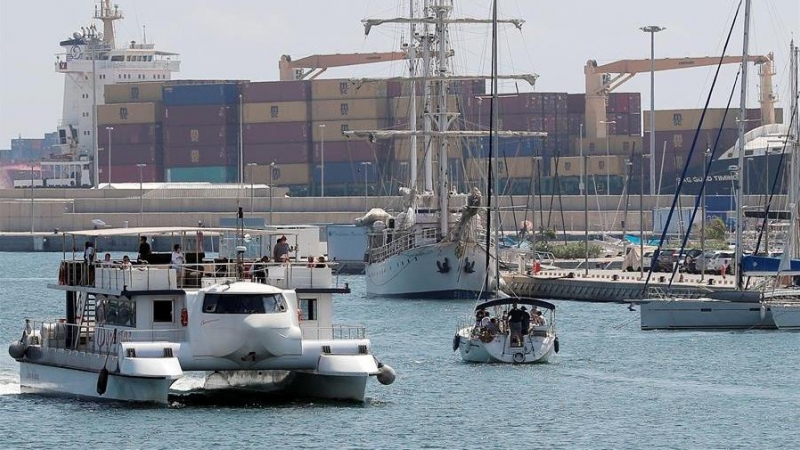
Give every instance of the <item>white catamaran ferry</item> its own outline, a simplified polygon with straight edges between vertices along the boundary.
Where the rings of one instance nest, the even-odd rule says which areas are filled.
[[[83,256],[64,257],[59,269],[58,283],[48,287],[65,292],[64,318],[53,320],[25,319],[21,338],[10,346],[9,354],[20,363],[20,387],[23,392],[53,393],[127,401],[166,403],[174,382],[192,370],[207,376],[206,387],[253,391],[298,397],[364,401],[367,381],[373,375],[384,385],[394,382],[394,370],[373,357],[364,327],[333,325],[332,294],[349,292],[349,286],[337,287],[329,267],[323,262],[310,266],[304,261],[269,262],[264,258],[244,258],[248,248],[243,238],[232,257],[206,258],[202,242],[211,235],[246,236],[251,247],[255,236],[263,236],[266,249],[275,231],[196,228],[125,228],[63,233],[65,247],[87,249]],[[141,235],[177,243],[174,253],[145,253],[134,261],[96,261],[90,256],[103,239],[136,239]]]

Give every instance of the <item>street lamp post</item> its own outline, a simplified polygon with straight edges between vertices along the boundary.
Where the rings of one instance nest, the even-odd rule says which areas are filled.
[[[270,196],[269,211],[269,217],[270,225],[274,225],[273,218],[273,173],[275,169],[275,162],[270,162],[269,191]]]
[[[651,156],[655,151],[655,133],[654,100],[654,34],[658,32],[666,30],[666,28],[658,26],[653,25],[649,26],[641,27],[640,30],[651,34],[651,60],[650,99],[650,150]],[[655,158],[651,157],[650,160],[650,194],[653,195],[656,193],[655,175]]]
[[[253,168],[258,164],[254,163],[248,163],[247,165],[250,169],[249,168],[250,187],[250,191],[251,215],[253,214],[254,210],[254,189]]]
[[[365,193],[365,210],[368,210],[368,182],[367,171],[369,167],[371,164],[371,162],[361,162],[361,164],[363,168],[364,173]]]
[[[321,135],[320,158],[321,178],[320,176],[321,184],[321,197],[325,197],[325,193],[324,189],[325,183],[325,173],[324,168],[325,170],[324,151],[324,133],[326,125],[324,124],[319,124],[320,131]]]
[[[146,164],[141,163],[136,165],[139,169],[140,192],[140,202],[139,223],[139,227],[143,226],[142,216],[143,214],[143,180],[142,171]]]
[[[600,124],[604,124],[606,131],[606,159],[605,163],[606,169],[606,195],[610,195],[610,171],[609,167],[610,157],[610,150],[608,128],[608,124],[614,124],[617,122],[614,120],[610,121],[599,121]]]
[[[114,128],[112,127],[106,127],[106,129],[108,133],[108,152],[107,156],[108,160],[108,168],[107,181],[109,185],[109,189],[110,188],[111,182],[111,155],[112,145],[111,140],[112,132]]]

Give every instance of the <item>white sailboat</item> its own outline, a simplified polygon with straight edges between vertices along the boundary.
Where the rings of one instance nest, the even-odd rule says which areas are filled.
[[[470,319],[458,325],[453,341],[453,351],[458,350],[463,361],[475,363],[504,363],[519,364],[547,362],[554,352],[558,353],[559,343],[555,331],[555,305],[545,301],[529,298],[499,295],[499,297],[485,302],[480,302],[475,308],[475,323],[470,323]],[[499,241],[499,218],[497,206],[499,185],[497,178],[492,177],[492,166],[497,167],[498,160],[497,155],[498,143],[497,134],[493,132],[498,128],[497,109],[492,107],[491,128],[490,163],[488,187],[491,194],[489,203],[495,205],[490,210],[489,228],[494,230],[494,240]],[[497,5],[496,0],[493,4],[492,98],[493,106],[497,104],[497,51]],[[499,259],[494,257],[494,265],[499,266]],[[491,216],[495,218],[493,229]],[[531,306],[531,311],[527,312],[527,306]],[[496,266],[495,274],[500,273]]]
[[[450,61],[454,53],[450,45],[449,25],[453,23],[490,23],[486,20],[451,18],[452,0],[426,0],[421,18],[414,14],[413,2],[408,18],[365,20],[366,29],[386,23],[409,23],[411,42],[403,46],[409,54],[409,73],[410,97],[409,130],[396,131],[378,130],[345,131],[345,135],[378,139],[408,136],[411,145],[409,166],[411,174],[409,187],[401,189],[402,212],[393,217],[382,209],[374,209],[355,221],[357,225],[369,227],[367,252],[365,256],[366,294],[372,296],[443,298],[471,297],[480,293],[498,289],[497,285],[485,286],[486,281],[498,279],[491,264],[487,264],[487,250],[484,246],[486,232],[480,215],[482,194],[476,187],[468,194],[454,193],[449,181],[448,164],[440,163],[437,176],[438,186],[433,187],[432,149],[437,148],[439,162],[448,161],[448,149],[454,138],[487,136],[485,131],[455,131],[451,128],[458,113],[448,109],[448,84],[452,80],[486,78],[482,76],[459,77],[453,74]],[[424,188],[417,188],[417,137],[422,137],[426,149],[424,165]],[[416,105],[416,85],[420,81],[424,88],[422,98],[425,103],[422,130],[417,130]],[[505,132],[509,136],[531,136],[543,133]],[[503,78],[521,78],[533,83],[535,75],[508,76]],[[502,20],[520,28],[523,20]],[[418,55],[422,55],[422,74],[418,75]]]

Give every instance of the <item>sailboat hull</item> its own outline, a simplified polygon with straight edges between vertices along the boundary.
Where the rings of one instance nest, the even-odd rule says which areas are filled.
[[[641,329],[646,330],[700,330],[775,329],[775,323],[771,312],[769,308],[762,309],[760,302],[737,302],[707,299],[675,299],[671,300],[651,300],[640,305],[641,322]]]
[[[486,272],[486,253],[483,247],[475,243],[467,243],[461,258],[456,257],[456,242],[444,242],[416,247],[389,257],[381,262],[368,264],[366,268],[366,291],[368,296],[416,298],[434,298],[441,299],[464,298],[473,298],[481,292],[485,292]],[[489,282],[494,278],[494,267],[489,267]]]

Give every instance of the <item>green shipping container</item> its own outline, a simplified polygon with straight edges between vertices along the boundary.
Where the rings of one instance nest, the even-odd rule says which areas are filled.
[[[188,167],[170,168],[166,169],[165,179],[169,182],[199,182],[222,183],[232,182],[236,175],[236,168],[225,166],[209,166],[205,167]]]

